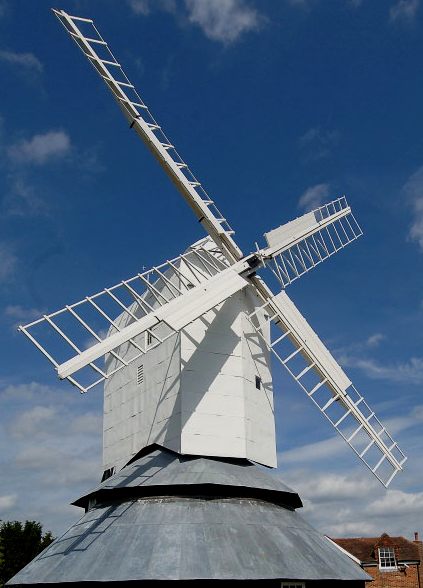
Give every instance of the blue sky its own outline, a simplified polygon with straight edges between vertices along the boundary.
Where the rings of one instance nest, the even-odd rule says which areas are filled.
[[[319,529],[334,536],[412,533],[423,519],[423,271],[423,74],[419,58],[423,50],[423,8],[418,0],[287,0],[255,2],[251,0],[65,0],[56,7],[93,19],[155,115],[236,230],[236,239],[247,253],[264,232],[302,213],[305,207],[346,194],[365,235],[289,288],[289,295],[344,366],[350,377],[410,457],[405,470],[385,492],[331,429],[299,388],[281,373],[275,376],[279,463],[277,474],[299,491],[305,504],[304,515]],[[0,519],[37,519],[57,534],[80,515],[69,503],[97,481],[101,471],[101,388],[83,396],[66,384],[58,382],[50,367],[16,330],[16,325],[65,305],[180,253],[203,235],[191,212],[124,120],[112,99],[43,1],[1,0],[0,5],[0,255],[0,343],[2,351],[0,378],[1,458]]]

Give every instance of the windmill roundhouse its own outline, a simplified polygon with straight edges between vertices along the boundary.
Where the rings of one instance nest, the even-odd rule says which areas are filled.
[[[155,120],[91,19],[72,16],[59,9],[53,12],[100,75],[134,129],[163,167],[209,235],[186,250],[182,255],[19,328],[54,365],[58,374],[84,392],[104,382],[103,480],[99,486],[73,503],[86,509],[84,517],[10,581],[10,585],[149,582],[208,583],[258,582],[290,588],[343,586],[362,587],[368,576],[337,546],[309,526],[295,510],[302,505],[299,495],[255,464],[277,467],[270,356],[282,364],[362,461],[386,487],[402,468],[406,457],[285,292],[287,286],[362,234],[344,196],[265,234],[267,246],[244,256],[234,239],[234,231]],[[258,272],[265,269],[282,290],[276,296]]]

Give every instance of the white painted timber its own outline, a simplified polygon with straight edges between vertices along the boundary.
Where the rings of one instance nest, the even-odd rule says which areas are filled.
[[[272,467],[276,467],[276,451],[272,385],[268,349],[260,337],[255,333],[246,317],[262,303],[251,286],[240,289],[218,305],[206,311],[160,345],[146,352],[143,357],[115,374],[105,382],[104,449],[104,469],[123,467],[134,455],[147,445],[157,443],[181,453],[213,456],[247,458]],[[142,362],[144,379],[141,385],[137,385],[137,368]],[[130,347],[124,342],[117,352],[124,358]],[[128,317],[123,315],[116,323],[124,330]],[[226,296],[231,290],[231,280],[225,280]],[[256,375],[264,384],[260,390],[256,388]],[[106,361],[112,364],[118,360],[108,354]],[[174,320],[184,323],[186,319],[174,316]],[[142,333],[134,341],[141,343]],[[261,313],[263,328],[267,325]]]
[[[243,384],[245,399],[245,405],[247,454],[251,460],[273,467],[277,467],[275,426],[272,377],[271,372],[271,354],[268,348],[252,327],[245,314],[243,314],[241,320],[243,355]],[[258,298],[253,288],[248,288],[243,293],[247,301],[246,305],[249,311],[255,309],[260,303]],[[270,323],[265,318],[265,313],[261,312],[257,316],[266,341],[270,341]],[[260,390],[256,386],[256,375],[261,379]]]
[[[175,298],[139,320],[133,322],[119,331],[115,332],[99,343],[80,353],[57,367],[58,374],[61,379],[65,378],[115,349],[129,340],[162,322],[166,323],[173,331],[178,331],[192,321],[241,289],[247,286],[248,282],[238,272],[229,268],[210,278],[206,283],[197,285],[180,296]],[[236,267],[247,265],[240,262]]]
[[[272,385],[269,362],[269,353],[264,343],[253,330],[246,317],[246,313],[253,311],[261,302],[249,287],[220,305],[216,312],[207,313],[203,318],[189,325],[181,334],[181,353],[183,368],[181,376],[183,426],[181,451],[188,454],[193,452],[208,455],[244,457],[272,467],[276,467],[275,436]],[[256,375],[264,382],[259,391],[256,387]],[[199,443],[199,437],[205,435]]]
[[[321,367],[328,376],[335,387],[336,392],[340,391],[344,392],[352,383],[341,367],[320,339],[307,321],[286,293],[287,292],[283,291],[273,298],[273,302],[279,311],[281,319],[291,332],[295,335],[295,339],[304,347],[304,352],[317,361],[317,365]]]
[[[133,128],[158,161],[194,212],[208,233],[219,246],[226,257],[232,263],[242,258],[242,252],[232,238],[233,231],[225,219],[202,187],[200,183],[180,156],[131,83],[106,43],[92,22],[92,32],[89,37],[83,34],[76,19],[62,10],[54,10],[55,15],[96,70],[110,91]],[[93,38],[101,42],[110,56],[108,60],[100,59],[98,45]]]
[[[265,257],[273,257],[326,227],[332,225],[336,221],[351,214],[351,208],[348,206],[326,217],[322,217],[319,209],[314,210],[283,225],[269,232],[264,235],[268,244],[269,248],[263,252]]]
[[[119,470],[142,448],[152,443],[158,443],[176,451],[180,451],[180,405],[181,401],[180,390],[180,335],[176,334],[158,346],[147,352],[140,361],[128,366],[106,381],[104,389],[103,456],[104,470],[114,467]],[[137,385],[137,366],[143,364],[144,380],[141,385]]]
[[[387,487],[395,475],[400,471],[407,458],[368,405],[352,384],[339,365],[322,343],[301,314],[283,291],[278,295],[270,298],[264,306],[271,320],[275,322],[282,333],[272,339],[269,348],[352,449],[378,479]],[[258,334],[262,333],[263,341],[267,342],[267,338],[255,319],[254,314],[249,317]],[[304,381],[305,373],[314,374],[312,383]],[[300,368],[294,365],[302,355],[303,360]],[[278,350],[279,345],[284,347],[287,342],[290,350]]]

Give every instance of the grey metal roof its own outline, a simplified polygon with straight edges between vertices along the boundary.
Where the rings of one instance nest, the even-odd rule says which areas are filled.
[[[309,525],[293,510],[264,501],[249,499],[209,499],[185,497],[148,497],[94,507],[62,537],[58,539],[10,581],[8,585],[75,582],[118,582],[136,580],[240,579],[339,580],[366,580],[370,577],[346,555]]]
[[[85,582],[117,582],[151,580],[242,580],[275,579],[300,580],[365,580],[369,578],[365,572],[334,544],[318,533],[296,513],[295,508],[301,505],[299,495],[262,469],[246,460],[232,460],[181,455],[157,446],[151,446],[132,463],[76,502],[91,507],[82,518],[12,579],[7,585],[26,585]]]
[[[137,496],[194,494],[205,493],[215,495],[261,498],[280,503],[293,508],[301,507],[302,503],[298,494],[274,476],[268,474],[264,469],[245,459],[228,459],[182,455],[154,444],[146,449],[143,455],[73,503],[78,506],[87,506],[89,499],[107,500],[109,494],[124,496]]]

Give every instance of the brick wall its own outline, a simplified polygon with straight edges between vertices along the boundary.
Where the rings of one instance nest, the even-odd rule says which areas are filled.
[[[364,567],[365,571],[374,578],[374,581],[366,582],[366,587],[371,588],[419,588],[417,565],[413,564],[409,564],[405,571],[380,571],[378,566]]]
[[[419,539],[419,535],[418,532],[415,532],[415,539],[413,542],[416,546],[418,548],[420,563],[420,576],[421,588],[423,588],[423,542]]]

